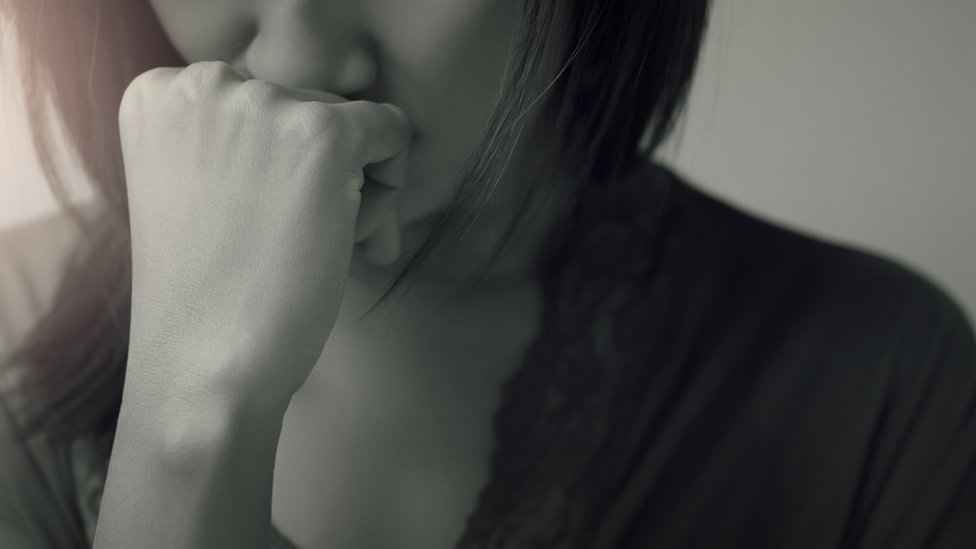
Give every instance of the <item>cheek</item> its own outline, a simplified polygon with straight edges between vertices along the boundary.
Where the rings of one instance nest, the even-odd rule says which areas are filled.
[[[374,0],[368,16],[372,19],[369,24],[382,48],[390,78],[407,87],[415,99],[435,108],[425,109],[423,115],[433,117],[440,113],[459,122],[478,117],[488,105],[500,81],[519,13],[519,0],[414,0],[408,3],[401,0]]]
[[[408,2],[401,0],[373,0],[368,3],[367,16],[370,20],[370,27],[376,29],[390,51],[405,61],[409,60],[426,63],[439,63],[458,54],[460,49],[490,48],[500,41],[507,41],[518,16],[520,2],[515,0],[415,0]]]
[[[385,68],[395,96],[406,99],[412,108],[411,114],[425,137],[411,153],[411,179],[414,188],[404,194],[405,210],[424,210],[450,199],[456,174],[479,143],[486,124],[484,116],[499,86],[520,13],[520,1],[513,0],[374,0],[369,11],[370,25],[388,58]]]

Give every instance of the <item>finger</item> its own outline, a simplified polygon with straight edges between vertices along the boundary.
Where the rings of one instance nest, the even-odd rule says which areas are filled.
[[[349,118],[352,126],[359,131],[350,131],[347,137],[357,154],[360,167],[385,160],[409,145],[413,132],[406,114],[401,108],[389,103],[375,103],[371,101],[351,101],[339,95],[318,90],[303,88],[290,88],[281,86],[287,95],[300,101],[316,101],[333,105]]]
[[[407,151],[403,150],[387,160],[374,164],[367,165],[363,170],[364,176],[366,182],[361,189],[362,195],[361,207],[357,219],[357,224],[355,240],[357,243],[371,236],[385,219],[390,216],[390,212],[397,209],[399,194],[404,185],[407,175]]]
[[[347,137],[351,148],[356,157],[360,167],[384,161],[407,149],[411,141],[412,131],[409,121],[403,110],[389,103],[377,103],[359,100],[338,104],[334,107],[351,121]]]
[[[334,94],[318,90],[302,88],[291,88],[284,86],[280,86],[287,96],[300,101],[315,101],[332,104],[339,104],[348,102],[347,98]]]
[[[403,149],[391,157],[383,161],[366,165],[363,169],[365,175],[376,182],[387,187],[394,189],[403,189],[407,178],[409,149]]]

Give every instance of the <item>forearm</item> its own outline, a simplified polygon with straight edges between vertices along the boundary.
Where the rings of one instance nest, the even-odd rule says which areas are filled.
[[[145,547],[187,548],[266,548],[269,534],[274,461],[284,410],[253,406],[251,402],[204,393],[162,407],[136,395],[132,392],[124,397],[101,505],[94,543],[94,549]]]

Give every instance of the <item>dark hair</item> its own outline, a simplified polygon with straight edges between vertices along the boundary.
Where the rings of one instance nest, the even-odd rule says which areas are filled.
[[[0,13],[6,13],[19,44],[27,110],[41,166],[62,208],[74,219],[85,235],[85,244],[74,251],[66,267],[53,304],[3,366],[18,370],[18,384],[7,391],[24,433],[47,432],[56,437],[113,432],[120,405],[127,354],[131,268],[127,201],[116,114],[123,91],[136,75],[155,66],[178,66],[184,63],[166,37],[147,2],[127,0],[0,0]],[[542,108],[544,119],[562,139],[555,151],[546,151],[551,165],[570,165],[579,178],[570,184],[609,186],[656,150],[670,132],[686,99],[707,25],[709,0],[525,0],[521,24],[483,141],[460,175],[462,183],[452,205],[382,297],[383,301],[416,271],[451,229],[472,218],[484,206],[522,129],[529,109]],[[56,115],[97,197],[107,207],[104,215],[90,219],[70,200],[46,116],[50,107]],[[552,82],[536,82],[542,62],[555,51],[562,69]],[[520,209],[489,260],[493,260],[508,242],[525,211]],[[564,42],[555,44],[553,29],[566,22]]]

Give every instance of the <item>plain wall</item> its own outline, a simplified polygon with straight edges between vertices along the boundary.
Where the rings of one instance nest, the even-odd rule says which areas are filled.
[[[976,2],[968,0],[715,0],[710,32],[681,137],[678,133],[661,156],[700,186],[752,212],[802,230],[878,252],[898,260],[933,278],[976,317],[976,16]]]
[[[972,317],[976,316],[976,221],[976,19],[976,1],[967,0],[714,0],[712,24],[683,128],[662,152],[662,157],[698,185],[746,209],[795,228],[884,253],[928,275],[959,299]],[[9,56],[3,56],[0,75],[0,229],[52,212],[54,206],[34,162]]]

